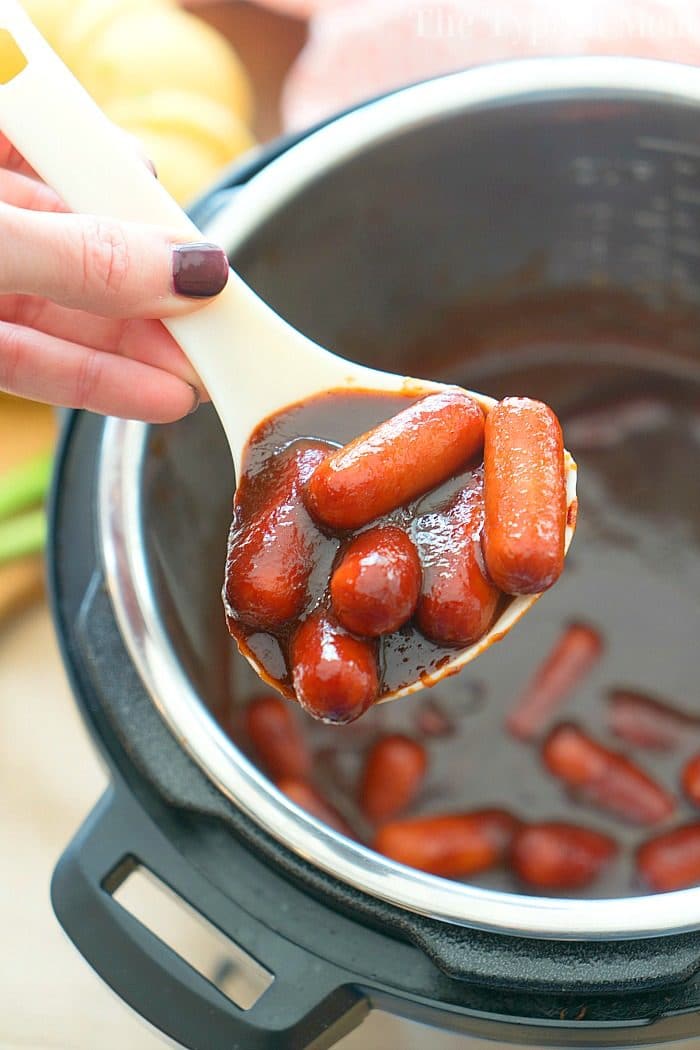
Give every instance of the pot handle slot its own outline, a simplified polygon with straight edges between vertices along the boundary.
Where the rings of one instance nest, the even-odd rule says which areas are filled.
[[[196,872],[124,791],[112,785],[104,794],[59,861],[51,885],[52,904],[62,926],[83,956],[117,994],[158,1028],[192,1050],[266,1050],[329,1046],[362,1022],[370,1007],[365,997],[345,973],[331,966],[264,926]],[[196,918],[218,942],[219,965],[209,977],[180,955],[169,933],[169,919],[162,928],[170,946],[120,902],[132,872],[145,868],[165,890],[166,897],[184,907],[191,923]],[[226,981],[245,959],[252,962],[255,978],[241,996],[240,987],[228,994]],[[196,940],[202,944],[202,928]]]

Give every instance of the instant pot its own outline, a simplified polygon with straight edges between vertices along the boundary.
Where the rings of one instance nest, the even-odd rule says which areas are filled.
[[[577,900],[528,896],[452,882],[402,867],[317,822],[281,795],[222,731],[218,719],[227,701],[226,662],[239,659],[224,631],[219,595],[234,478],[226,441],[210,408],[174,425],[155,427],[75,412],[65,427],[53,493],[50,570],[54,617],[75,695],[109,771],[111,784],[60,860],[51,886],[55,913],[80,952],[123,1000],[179,1044],[199,1050],[330,1047],[375,1008],[463,1034],[466,1047],[488,1040],[538,1047],[642,1046],[683,1039],[700,1046],[700,888],[647,897]],[[233,265],[284,317],[321,344],[376,367],[455,382],[474,374],[470,365],[492,351],[485,333],[502,315],[510,330],[527,325],[531,296],[553,296],[551,339],[587,317],[598,340],[617,324],[661,342],[671,367],[700,368],[700,70],[634,59],[575,58],[507,62],[425,82],[365,105],[297,138],[280,142],[234,171],[193,207],[193,217],[209,238],[226,245]],[[149,872],[268,973],[270,986],[245,1010],[118,903],[118,889],[136,868]],[[462,336],[436,339],[452,316]]]

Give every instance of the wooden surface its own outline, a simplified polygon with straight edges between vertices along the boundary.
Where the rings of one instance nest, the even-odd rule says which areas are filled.
[[[19,465],[23,460],[52,447],[56,432],[55,416],[47,406],[38,405],[0,395],[0,473],[11,466]],[[40,557],[34,557],[0,567],[0,632],[11,616],[40,598],[43,590],[43,565]]]
[[[0,394],[0,472],[18,463],[24,458],[28,458],[51,447],[57,431],[56,419],[53,412],[48,406],[36,404]]]

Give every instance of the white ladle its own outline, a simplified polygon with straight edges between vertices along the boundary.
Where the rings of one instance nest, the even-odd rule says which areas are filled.
[[[127,140],[104,115],[43,38],[16,0],[0,0],[0,129],[37,172],[75,212],[104,215],[125,221],[164,225],[182,233],[184,240],[201,240],[202,234],[129,147]],[[292,404],[326,390],[348,388],[421,394],[440,389],[442,385],[366,368],[343,359],[318,346],[279,317],[232,271],[225,289],[215,300],[188,316],[163,321],[204,382],[227,436],[237,475],[247,440],[260,421]],[[435,672],[383,699],[391,699],[417,691],[460,669],[505,635],[537,599],[535,595],[515,598],[479,643],[455,653],[451,660]],[[567,451],[567,504],[575,503],[576,465]],[[494,399],[469,391],[487,412],[495,403]],[[566,529],[566,550],[573,536],[574,524]],[[265,672],[251,659],[258,674]]]

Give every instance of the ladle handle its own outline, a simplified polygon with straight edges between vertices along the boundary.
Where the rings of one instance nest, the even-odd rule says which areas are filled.
[[[125,136],[109,121],[40,34],[16,0],[4,0],[0,5],[0,129],[43,179],[74,211],[108,216],[124,221],[164,225],[185,240],[200,240],[202,234],[132,150]],[[221,418],[238,467],[240,451],[254,424],[275,409],[308,394],[304,376],[325,366],[330,380],[337,358],[323,352],[269,309],[233,271],[226,288],[215,300],[188,316],[163,321],[203,379]],[[243,354],[255,364],[246,364]]]

